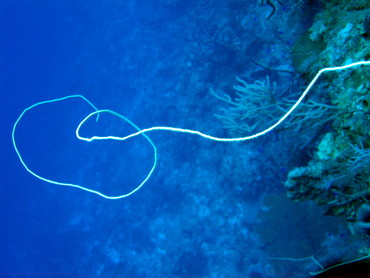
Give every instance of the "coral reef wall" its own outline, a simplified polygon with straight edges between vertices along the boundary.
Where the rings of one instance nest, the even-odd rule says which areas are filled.
[[[332,215],[343,216],[347,219],[350,229],[356,236],[363,237],[369,236],[369,230],[362,228],[370,221],[365,212],[369,205],[370,189],[370,82],[370,68],[363,67],[358,69],[326,74],[317,90],[321,94],[325,94],[336,108],[338,112],[331,124],[322,134],[316,143],[316,147],[311,159],[306,166],[293,168],[289,173],[285,185],[290,198],[298,201],[313,200],[318,204],[326,206],[328,214]],[[370,1],[323,1],[323,8],[315,17],[313,24],[294,45],[292,55],[296,70],[310,77],[319,69],[328,66],[342,65],[357,61],[370,59],[370,41],[368,37],[368,19],[370,11]]]

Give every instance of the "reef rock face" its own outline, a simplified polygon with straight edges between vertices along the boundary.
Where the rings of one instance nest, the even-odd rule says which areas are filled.
[[[306,166],[294,168],[289,172],[285,185],[290,198],[298,201],[313,200],[318,204],[327,206],[328,214],[346,217],[354,234],[368,237],[370,213],[370,89],[370,67],[362,67],[334,73],[329,73],[320,81],[320,85],[316,92],[330,98],[330,102],[336,109],[330,128],[321,135],[316,143],[316,148],[311,159]],[[369,1],[362,4],[354,5],[354,1],[325,1],[323,10],[316,15],[313,24],[301,40],[297,41],[292,54],[297,70],[306,73],[309,78],[317,69],[332,66],[344,65],[355,61],[370,60],[370,39],[364,35],[370,10]],[[313,46],[316,40],[321,51],[311,50],[317,55],[315,59],[306,60],[300,53],[308,45]]]

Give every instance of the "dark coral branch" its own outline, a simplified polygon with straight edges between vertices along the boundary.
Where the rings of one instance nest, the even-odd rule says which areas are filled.
[[[267,16],[266,20],[270,19],[275,13],[276,9],[276,8],[273,3],[269,0],[267,0],[267,4],[271,6],[272,8],[272,9],[271,13]]]

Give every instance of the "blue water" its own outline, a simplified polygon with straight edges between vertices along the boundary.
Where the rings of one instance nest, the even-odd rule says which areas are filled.
[[[310,204],[297,204],[287,200],[283,186],[288,167],[289,137],[280,139],[274,135],[252,142],[226,144],[207,141],[190,135],[155,132],[150,135],[159,151],[157,171],[140,191],[126,199],[111,201],[80,190],[49,184],[33,177],[23,168],[12,146],[11,133],[15,121],[25,108],[37,102],[74,94],[83,94],[100,109],[108,108],[125,115],[141,127],[164,125],[196,129],[217,136],[229,135],[215,115],[222,106],[209,92],[210,88],[231,91],[237,74],[263,80],[268,71],[257,66],[249,58],[278,67],[293,70],[287,56],[292,43],[315,13],[307,7],[307,22],[295,22],[294,28],[283,24],[278,32],[269,32],[268,28],[277,26],[266,21],[270,7],[258,7],[254,1],[183,1],[151,1],[147,0],[109,1],[30,1],[0,1],[0,129],[0,189],[0,245],[0,277],[251,277],[308,277],[308,272],[319,269],[311,260],[297,262],[271,259],[275,257],[305,258],[313,255],[325,261],[339,240],[348,237],[344,224],[338,220],[322,216],[322,209]],[[33,171],[49,179],[75,183],[113,195],[128,193],[145,177],[153,162],[152,149],[143,138],[120,143],[114,142],[82,143],[75,139],[74,131],[78,123],[93,110],[81,100],[74,99],[39,107],[29,112],[20,123],[17,132],[17,143],[26,162]],[[124,135],[132,131],[131,127],[115,118],[106,116],[99,123],[89,122],[84,131],[88,135]],[[272,72],[271,77],[282,91],[287,85],[289,76]],[[281,46],[270,44],[279,33]],[[345,253],[346,244],[335,248]]]

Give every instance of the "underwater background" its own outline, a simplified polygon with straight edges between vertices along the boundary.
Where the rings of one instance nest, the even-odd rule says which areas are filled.
[[[100,109],[111,109],[125,116],[141,128],[169,126],[193,129],[219,137],[244,136],[261,131],[279,119],[298,97],[318,70],[328,66],[338,66],[361,60],[370,60],[370,5],[368,1],[248,0],[128,0],[90,1],[16,0],[0,2],[0,211],[0,277],[245,277],[249,278],[306,277],[337,264],[369,255],[370,217],[369,189],[370,180],[369,67],[361,67],[321,77],[300,109],[279,128],[254,140],[235,143],[223,143],[206,140],[197,136],[159,131],[147,133],[158,149],[158,165],[144,187],[130,197],[118,200],[108,200],[78,189],[46,183],[30,175],[21,164],[12,144],[12,128],[22,111],[35,103],[80,93]],[[101,141],[86,143],[75,139],[75,128],[93,110],[80,99],[70,99],[36,107],[23,116],[15,133],[16,143],[26,164],[40,176],[57,181],[78,184],[113,196],[130,192],[144,179],[154,163],[153,149],[144,138],[137,137],[123,142]],[[103,115],[98,121],[90,120],[80,131],[86,136],[124,136],[134,131],[130,125],[113,116]]]

